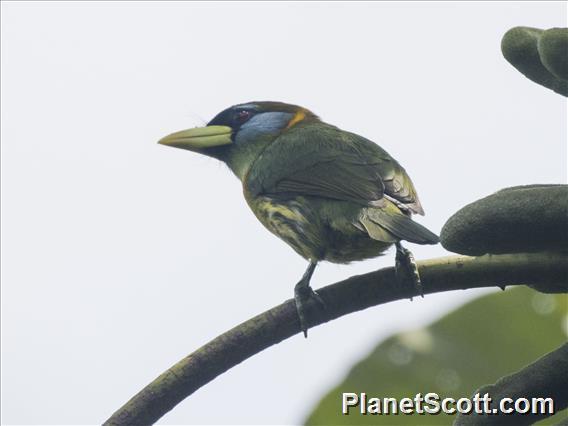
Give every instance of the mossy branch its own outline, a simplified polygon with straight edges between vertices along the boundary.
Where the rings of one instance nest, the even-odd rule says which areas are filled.
[[[475,392],[482,396],[487,393],[491,396],[490,410],[498,410],[500,401],[505,398],[510,398],[514,400],[521,398],[525,398],[531,401],[535,398],[551,398],[554,402],[554,414],[563,410],[568,406],[568,342],[559,348],[542,357],[526,367],[515,373],[500,379],[494,384],[482,387]],[[513,412],[508,414],[499,413],[490,415],[473,413],[467,415],[461,414],[456,417],[454,426],[509,425],[530,425],[541,419],[551,416],[551,413],[530,413],[522,414]]]
[[[568,28],[554,28],[546,30],[528,27],[514,27],[505,34],[502,40],[501,47],[504,57],[519,71],[531,80],[564,96],[568,96]]]
[[[221,374],[255,354],[300,332],[300,326],[293,300],[289,300],[239,325],[214,339],[177,363],[162,374],[137,394],[106,421],[104,425],[141,425],[154,423],[184,399]],[[568,282],[568,253],[550,252],[546,253],[525,253],[479,256],[481,257],[455,256],[427,260],[418,262],[425,294],[464,289],[497,286],[503,288],[508,285],[525,284],[536,285],[542,288],[550,285],[556,289],[561,282],[565,287]],[[394,268],[390,267],[362,275],[352,277],[317,290],[326,303],[326,311],[321,311],[317,305],[310,305],[308,311],[308,321],[311,328],[347,314],[385,303],[417,296],[416,289],[399,285],[394,274]]]

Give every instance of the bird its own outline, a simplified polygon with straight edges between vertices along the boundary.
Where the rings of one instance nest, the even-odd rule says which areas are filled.
[[[159,140],[159,144],[184,149],[223,161],[241,182],[245,200],[257,219],[272,233],[279,237],[308,262],[307,268],[294,288],[294,299],[301,329],[306,337],[308,328],[306,313],[308,303],[312,298],[325,310],[325,303],[309,284],[318,262],[325,261],[342,264],[373,258],[382,254],[394,244],[396,248],[396,274],[403,280],[410,279],[423,295],[419,273],[412,253],[401,244],[402,240],[418,244],[438,244],[438,236],[411,218],[413,214],[425,215],[413,183],[404,168],[380,146],[370,140],[322,121],[316,114],[301,106],[276,101],[255,101],[235,105],[223,110],[204,126],[175,132]]]

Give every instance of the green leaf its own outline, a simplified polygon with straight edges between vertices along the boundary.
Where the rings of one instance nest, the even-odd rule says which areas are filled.
[[[442,397],[471,397],[474,391],[485,384],[492,383],[504,375],[512,373],[565,342],[567,296],[544,294],[522,287],[503,292],[482,297],[467,304],[426,328],[396,335],[379,344],[369,356],[355,365],[341,383],[325,395],[305,422],[309,425],[352,425],[411,424],[432,425],[451,424],[455,416],[442,414],[438,415],[361,415],[358,408],[351,410],[350,415],[342,415],[342,392],[367,393],[368,398],[377,397],[412,398],[418,393],[436,392]],[[560,418],[558,414],[544,422],[551,425],[554,418]]]

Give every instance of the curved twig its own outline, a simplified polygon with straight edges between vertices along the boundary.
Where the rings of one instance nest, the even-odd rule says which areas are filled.
[[[241,324],[212,340],[167,370],[132,398],[106,421],[104,425],[135,425],[152,424],[185,398],[219,375],[257,353],[301,331],[293,300],[289,300]],[[521,284],[536,284],[542,288],[548,285],[558,287],[558,283],[568,283],[568,253],[520,253],[500,255],[486,255],[478,257],[454,256],[417,262],[425,294],[462,289]],[[308,323],[313,327],[344,315],[376,305],[417,296],[416,289],[402,287],[395,278],[393,267],[349,278],[343,281],[318,289],[318,293],[325,301],[326,311],[319,310],[317,304],[308,306]]]

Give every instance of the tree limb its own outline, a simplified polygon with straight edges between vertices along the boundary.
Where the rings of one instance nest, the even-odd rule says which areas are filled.
[[[567,343],[517,372],[499,379],[495,384],[483,386],[475,392],[482,396],[487,393],[491,396],[490,410],[496,409],[497,415],[474,413],[468,414],[458,414],[453,426],[502,425],[530,425],[543,418],[548,417],[565,409],[568,405],[568,343]],[[521,398],[527,398],[530,402],[534,398],[551,398],[554,402],[554,413],[529,413],[522,414],[514,412],[508,414],[498,413],[499,402],[505,398],[510,398],[514,400]],[[512,408],[511,403],[506,409]]]
[[[141,425],[154,423],[185,398],[216,377],[255,354],[300,332],[300,326],[293,300],[289,300],[241,324],[212,340],[167,370],[137,394],[106,421],[104,425]],[[503,288],[508,285],[525,284],[548,286],[568,285],[568,253],[551,252],[545,253],[540,252],[479,256],[481,257],[453,256],[417,262],[425,294],[464,289],[497,286]],[[308,309],[308,324],[313,327],[350,313],[365,309],[372,306],[417,296],[416,289],[400,285],[394,274],[394,268],[390,267],[362,275],[352,277],[317,290],[327,306],[325,311],[319,310],[317,304],[309,304]]]
[[[515,68],[531,80],[564,96],[568,96],[568,81],[566,77],[568,73],[568,65],[566,59],[566,49],[568,45],[568,28],[556,28],[545,30],[527,27],[513,27],[502,37],[501,49],[504,56]]]

